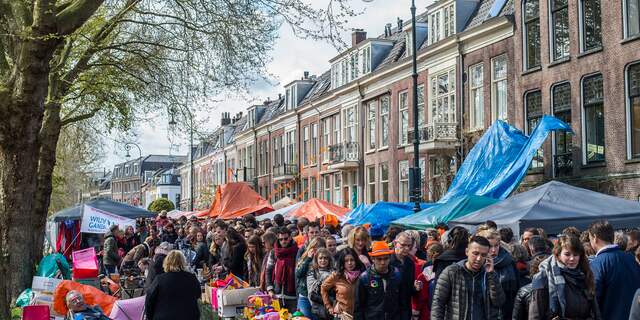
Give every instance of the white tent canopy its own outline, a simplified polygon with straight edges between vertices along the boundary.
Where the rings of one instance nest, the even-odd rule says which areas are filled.
[[[256,217],[256,221],[261,221],[269,219],[274,219],[272,218],[276,216],[274,215],[280,214],[284,216],[286,218],[290,212],[292,212],[303,205],[305,203],[302,201],[297,203],[276,210]]]

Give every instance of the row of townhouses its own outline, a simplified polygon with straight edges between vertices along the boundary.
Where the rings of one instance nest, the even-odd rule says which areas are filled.
[[[277,99],[251,106],[245,112],[232,115],[223,112],[220,126],[211,137],[194,148],[194,201],[198,209],[208,207],[213,187],[232,181],[245,181],[264,197],[273,202],[285,196],[301,200],[316,197],[347,207],[379,201],[409,201],[408,169],[413,162],[413,117],[418,116],[423,195],[424,201],[436,201],[444,194],[465,156],[486,130],[495,120],[503,120],[529,134],[544,114],[551,114],[569,123],[574,133],[554,133],[537,153],[521,188],[529,188],[552,178],[631,199],[638,199],[640,194],[640,8],[638,0],[440,0],[430,5],[417,18],[415,39],[411,39],[411,23],[400,20],[387,24],[383,35],[369,38],[364,30],[355,30],[352,35],[352,46],[329,61],[330,69],[318,76],[305,75],[285,86],[283,94]],[[418,114],[413,114],[411,41],[417,41],[418,81]],[[190,165],[187,161],[179,168],[182,179],[182,208],[188,207]]]

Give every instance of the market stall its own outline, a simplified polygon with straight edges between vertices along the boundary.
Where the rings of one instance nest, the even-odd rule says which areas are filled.
[[[342,221],[349,224],[356,225],[362,225],[366,224],[379,226],[381,229],[386,230],[393,221],[412,215],[414,212],[414,203],[377,202],[377,203],[369,205],[365,204],[361,204],[347,214]],[[428,203],[421,203],[420,205],[421,209],[426,209],[436,204]]]
[[[349,209],[318,199],[314,198],[309,200],[299,207],[292,211],[288,216],[292,218],[299,218],[304,217],[312,221],[319,219],[323,224],[338,225],[340,219],[345,216]]]
[[[283,217],[288,218],[291,212],[295,210],[301,206],[304,205],[305,202],[302,201],[276,210],[256,217],[256,221],[261,221],[269,219],[273,219],[277,214],[281,214]]]
[[[217,187],[212,205],[207,214],[211,217],[222,219],[232,219],[244,216],[248,214],[254,214],[258,215],[273,211],[273,209],[269,202],[263,198],[251,188],[248,184],[239,182],[225,184]]]
[[[572,186],[556,181],[552,181],[533,189],[516,195],[507,199],[474,212],[462,218],[456,219],[451,224],[460,225],[472,228],[489,220],[495,221],[499,227],[511,227],[516,235],[526,228],[531,227],[542,228],[551,235],[559,233],[565,228],[571,226],[584,230],[594,221],[600,219],[605,219],[616,228],[628,228],[640,226],[640,203]]]

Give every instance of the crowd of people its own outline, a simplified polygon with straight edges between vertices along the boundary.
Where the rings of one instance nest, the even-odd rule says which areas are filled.
[[[396,319],[400,320],[451,319],[469,320],[484,319],[602,319],[613,320],[640,319],[640,231],[617,231],[606,221],[597,221],[584,231],[571,227],[554,236],[548,236],[541,228],[529,228],[516,236],[510,228],[498,228],[492,220],[472,230],[457,226],[450,229],[445,226],[422,231],[406,230],[391,226],[384,233],[377,227],[345,225],[334,227],[305,219],[289,220],[279,215],[259,222],[251,215],[231,221],[189,218],[170,219],[162,212],[155,220],[139,221],[136,230],[129,228],[122,232],[116,226],[105,235],[103,262],[106,272],[137,266],[146,276],[146,313],[148,319],[198,319],[198,300],[202,276],[223,277],[231,273],[267,293],[292,312],[297,310],[312,320],[339,319]]]

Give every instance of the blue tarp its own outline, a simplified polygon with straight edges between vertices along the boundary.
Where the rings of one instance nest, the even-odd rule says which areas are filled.
[[[413,214],[414,203],[409,203],[378,202],[370,205],[361,204],[347,214],[343,222],[355,225],[360,225],[367,224],[376,225],[386,230],[390,224],[391,221]],[[435,205],[431,203],[421,203],[421,210]]]
[[[569,125],[557,118],[545,114],[529,138],[519,130],[502,121],[496,121],[487,131],[469,153],[456,175],[447,193],[440,199],[439,203],[447,203],[451,198],[467,195],[474,195],[490,197],[496,199],[505,199],[519,184],[526,173],[536,152],[541,146],[551,131],[558,130],[572,131]]]

